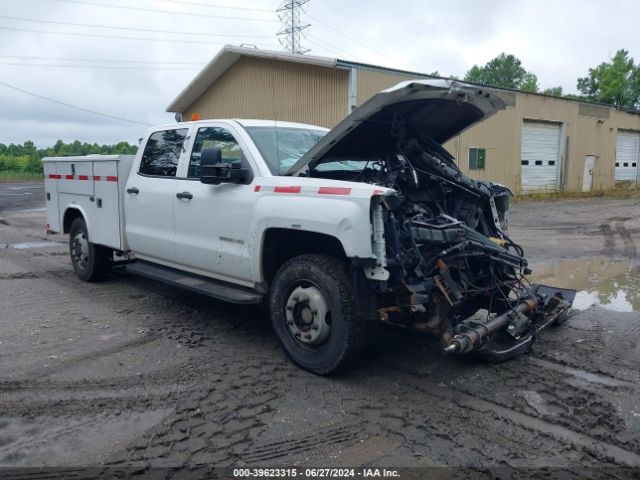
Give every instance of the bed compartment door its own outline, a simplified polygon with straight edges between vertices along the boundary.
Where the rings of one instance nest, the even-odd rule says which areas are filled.
[[[99,161],[93,162],[93,179],[94,200],[92,203],[92,217],[93,215],[92,228],[93,232],[90,232],[90,238],[92,242],[120,250],[123,248],[121,239],[120,222],[120,209],[119,200],[117,162],[115,161]]]
[[[55,232],[61,232],[61,223],[58,199],[58,181],[56,167],[56,162],[44,162],[45,192],[45,204],[47,220],[50,229]]]
[[[66,193],[84,195],[93,195],[93,175],[92,168],[93,162],[87,161],[61,161],[57,163],[57,174],[60,175],[58,189],[59,193]]]

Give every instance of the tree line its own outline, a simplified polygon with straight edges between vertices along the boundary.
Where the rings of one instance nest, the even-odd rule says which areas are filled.
[[[105,144],[101,145],[97,144],[81,143],[78,139],[68,144],[59,139],[54,146],[45,148],[37,148],[32,141],[26,141],[22,144],[12,144],[6,145],[0,142],[0,171],[19,171],[31,173],[35,173],[42,172],[42,158],[49,156],[77,156],[93,154],[135,154],[137,147],[124,141],[109,145]]]
[[[534,92],[574,99],[608,104],[620,107],[640,109],[640,63],[636,63],[626,50],[620,49],[611,58],[595,67],[588,69],[586,76],[577,79],[576,86],[580,94],[564,94],[561,86],[552,87],[541,90],[536,75],[523,67],[521,60],[513,55],[503,53],[491,60],[483,66],[475,65],[465,73],[464,81],[472,82],[494,87],[520,90],[528,92]]]

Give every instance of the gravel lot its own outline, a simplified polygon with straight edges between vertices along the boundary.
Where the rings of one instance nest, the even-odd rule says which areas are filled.
[[[531,354],[500,365],[480,363],[471,358],[444,358],[434,339],[392,330],[372,329],[372,342],[361,364],[338,378],[320,378],[293,367],[279,350],[265,311],[228,305],[119,272],[97,285],[76,280],[69,262],[65,235],[44,236],[43,190],[39,184],[0,184],[0,230],[0,467],[64,467],[57,475],[71,475],[75,467],[89,465],[130,466],[145,474],[160,466],[168,476],[183,473],[196,477],[208,474],[212,465],[285,466],[437,466],[487,468],[557,467],[571,470],[566,477],[586,478],[576,467],[594,468],[587,476],[626,479],[640,468],[640,283],[636,241],[640,232],[640,199],[589,199],[515,204],[512,210],[512,236],[523,245],[534,267],[534,278],[581,290],[576,310],[565,324],[542,333]]]

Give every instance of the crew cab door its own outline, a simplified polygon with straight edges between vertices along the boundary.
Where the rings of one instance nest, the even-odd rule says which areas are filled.
[[[192,149],[178,180],[174,197],[175,229],[175,248],[178,263],[202,274],[224,280],[243,281],[251,285],[251,266],[249,233],[255,197],[251,178],[244,184],[223,183],[218,185],[208,185],[200,182],[200,156],[203,148],[218,146],[222,148],[222,162],[240,163],[251,172],[255,171],[242,151],[248,151],[238,140],[239,136],[235,134],[232,127],[224,124],[211,124],[211,126],[201,126],[190,134],[194,139]]]
[[[173,211],[176,185],[176,175],[179,161],[183,154],[189,128],[173,128],[154,132],[148,137],[139,161],[134,163],[125,188],[124,200],[125,212],[125,230],[130,249],[139,257],[157,261],[161,263],[174,263],[176,259],[174,244],[174,215]]]

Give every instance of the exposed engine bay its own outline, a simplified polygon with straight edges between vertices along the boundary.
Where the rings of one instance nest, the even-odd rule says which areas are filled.
[[[344,155],[338,151],[326,156],[307,172],[308,176],[362,182],[394,189],[393,193],[375,196],[372,202],[373,248],[378,260],[370,275],[381,303],[377,310],[380,319],[388,323],[437,334],[446,353],[478,352],[490,360],[502,361],[529,350],[540,330],[565,318],[575,295],[574,291],[532,284],[525,278],[530,272],[522,248],[508,237],[510,190],[500,185],[468,178],[457,167],[453,158],[438,142],[411,135],[401,116],[395,115],[388,128],[394,141],[388,141],[386,150],[364,156]]]

